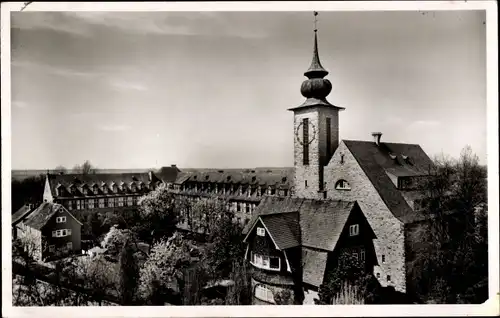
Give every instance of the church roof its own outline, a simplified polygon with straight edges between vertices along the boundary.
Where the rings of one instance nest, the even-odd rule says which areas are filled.
[[[392,174],[397,177],[426,175],[433,166],[433,164],[431,160],[419,145],[414,144],[392,143],[379,143],[378,146],[375,142],[367,141],[342,140],[352,154],[394,216],[404,223],[410,223],[423,219],[422,215],[412,210],[404,198],[403,194],[391,180],[387,173]]]

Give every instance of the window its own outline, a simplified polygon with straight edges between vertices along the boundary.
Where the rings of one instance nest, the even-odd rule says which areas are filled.
[[[326,129],[327,137],[326,135],[327,143],[327,153],[328,159],[332,156],[332,152],[331,133],[331,118],[327,117],[326,120]]]
[[[361,262],[364,262],[366,258],[365,251],[366,250],[362,249],[360,251],[360,258]]]
[[[250,205],[248,202],[246,205],[246,213],[250,213]]]
[[[385,265],[386,260],[385,255],[382,255],[382,263],[384,263]]]
[[[257,235],[260,236],[265,236],[265,230],[266,229],[259,227],[257,229]]]
[[[132,197],[128,197],[127,200],[127,206],[132,206],[133,204],[133,198]]]
[[[138,204],[138,197],[134,196],[133,198],[132,196],[132,201],[133,203],[131,204],[136,205]]]
[[[261,300],[271,303],[275,303],[274,301],[273,292],[269,289],[261,285],[257,285],[255,288],[255,297]]]
[[[114,207],[115,205],[115,198],[109,198],[108,201],[108,207]]]
[[[303,165],[309,165],[309,142],[308,144],[309,138],[309,123],[308,118],[304,118],[302,123],[303,135],[302,141],[303,147]]]
[[[345,180],[340,180],[336,182],[335,189],[340,190],[349,190],[351,189],[349,183]]]
[[[251,255],[251,262],[255,267],[266,269],[278,271],[280,270],[280,258],[276,256],[271,256],[256,254],[252,252]]]
[[[50,253],[54,253],[55,251],[55,245],[49,245],[49,251]]]
[[[340,157],[340,163],[343,164],[344,162],[344,154],[341,154]]]
[[[237,211],[238,212],[242,211],[241,210],[241,206],[240,202],[238,202],[236,203]]]
[[[391,276],[389,275],[387,275],[387,281],[390,282],[391,282]]]
[[[270,191],[271,196],[272,195],[275,195],[276,193],[276,191],[273,187]]]
[[[118,188],[116,184],[113,184],[113,192],[116,193],[118,192]]]
[[[72,250],[73,249],[72,242],[68,242],[66,245],[66,247],[68,250]]]
[[[71,229],[61,229],[63,230],[58,230],[52,231],[52,237],[62,237],[71,235]]]
[[[108,188],[105,186],[103,186],[103,193],[106,194],[108,193]]]
[[[88,194],[88,190],[85,186],[82,190],[83,190],[83,194],[86,195]]]
[[[349,232],[350,236],[355,236],[359,234],[359,226],[358,224],[354,224],[349,227]]]
[[[380,278],[380,273],[377,273],[376,276],[378,278]]]
[[[306,179],[304,182],[305,186],[306,189],[308,187],[308,183]]]
[[[61,216],[63,217],[56,217],[56,223],[65,223],[66,221],[66,216]]]
[[[123,207],[124,205],[124,199],[123,197],[119,197],[118,200],[118,205],[119,207]]]
[[[80,200],[76,200],[76,209],[79,210],[81,209],[81,201]]]
[[[73,201],[72,200],[68,200],[67,207],[68,205],[68,210],[72,210],[73,208]]]
[[[104,204],[104,198],[100,198],[98,202],[99,208],[103,208],[105,207]]]

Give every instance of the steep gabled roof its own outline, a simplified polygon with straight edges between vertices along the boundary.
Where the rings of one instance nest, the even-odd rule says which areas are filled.
[[[324,200],[306,200],[302,205],[300,212],[300,227],[302,231],[302,245],[308,247],[329,251],[334,250],[350,214],[355,204],[354,202]]]
[[[244,229],[242,234],[248,235],[260,218],[267,227],[268,222],[271,224],[272,230],[268,228],[273,238],[278,237],[290,238],[292,230],[299,234],[292,235],[299,240],[300,245],[328,251],[333,251],[341,234],[349,215],[356,205],[355,202],[324,200],[318,200],[284,197],[266,197],[259,205],[256,209],[251,219]],[[298,216],[298,225],[293,225],[296,219]]]
[[[432,161],[425,153],[419,145],[394,143],[381,143],[378,145],[374,142],[364,141],[342,140],[352,154],[394,216],[404,223],[410,223],[422,219],[424,216],[419,213],[414,212],[409,206],[404,198],[402,193],[391,180],[387,173],[392,174],[397,177],[406,176],[426,175],[433,165]]]
[[[282,250],[298,246],[300,246],[300,232],[298,216],[298,212],[291,212],[289,213],[285,213],[262,215],[260,219],[269,233],[273,240],[280,250]]]
[[[65,207],[57,203],[48,202],[44,202],[30,214],[24,223],[28,226],[35,229],[39,230],[43,228],[52,217],[52,216],[58,212],[62,209],[69,214],[81,225],[83,224],[75,218]]]

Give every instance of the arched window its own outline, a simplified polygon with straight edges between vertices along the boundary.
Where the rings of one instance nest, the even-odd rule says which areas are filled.
[[[335,189],[340,190],[351,190],[349,183],[345,180],[341,179],[342,180],[338,180],[335,185]]]

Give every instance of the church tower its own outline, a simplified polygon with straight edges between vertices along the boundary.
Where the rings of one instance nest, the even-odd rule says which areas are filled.
[[[319,60],[316,20],[317,12],[314,11],[315,21],[313,55],[310,67],[304,74],[308,79],[302,83],[301,92],[306,99],[300,106],[288,109],[294,113],[294,188],[295,196],[303,198],[320,199],[326,197],[323,171],[339,144],[339,122],[338,113],[345,108],[332,105],[326,99],[332,88],[331,82],[324,78],[328,73],[321,64]]]

